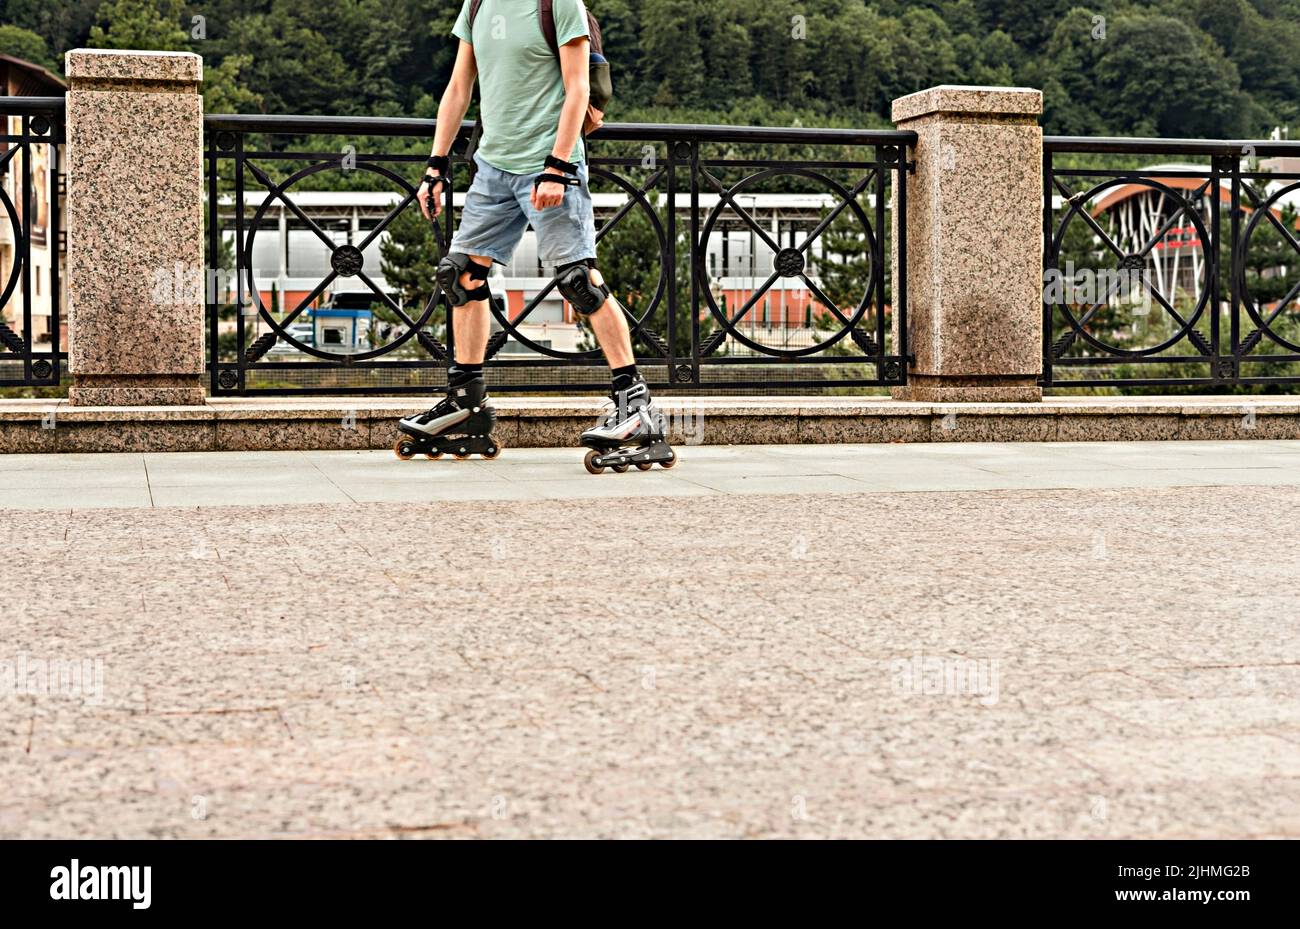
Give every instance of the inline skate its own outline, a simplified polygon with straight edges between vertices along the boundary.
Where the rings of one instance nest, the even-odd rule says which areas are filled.
[[[393,447],[398,459],[408,460],[420,452],[435,460],[447,453],[462,461],[475,453],[490,461],[499,455],[502,445],[491,433],[495,425],[496,415],[487,395],[483,377],[475,377],[461,385],[448,388],[446,397],[430,410],[399,420],[398,428],[402,434]]]
[[[582,433],[581,444],[589,449],[583,463],[590,474],[600,474],[607,467],[624,474],[633,465],[643,471],[650,470],[656,463],[666,469],[675,466],[677,456],[665,439],[666,426],[663,416],[651,401],[649,389],[644,379],[639,377],[626,390],[615,390],[611,395],[613,407],[596,425]]]

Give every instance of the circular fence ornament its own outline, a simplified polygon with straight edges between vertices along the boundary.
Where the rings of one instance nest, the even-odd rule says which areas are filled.
[[[1114,270],[1137,284],[1147,297],[1174,320],[1175,328],[1168,338],[1154,345],[1127,349],[1110,342],[1088,327],[1095,314],[1118,292],[1112,283],[1104,283],[1101,296],[1084,312],[1077,312],[1075,304],[1062,300],[1051,304],[1065,319],[1071,329],[1059,343],[1066,346],[1076,337],[1106,355],[1133,357],[1155,355],[1187,338],[1202,353],[1209,352],[1203,337],[1195,328],[1210,301],[1213,289],[1209,282],[1211,264],[1204,265],[1191,310],[1180,312],[1169,298],[1153,285],[1148,272],[1149,255],[1159,242],[1150,240],[1139,243],[1117,242],[1085,210],[1111,188],[1134,186],[1148,188],[1147,196],[1161,195],[1176,208],[1165,217],[1167,228],[1181,215],[1193,229],[1198,241],[1209,244],[1214,241],[1197,207],[1197,199],[1189,199],[1170,186],[1150,178],[1120,177],[1104,181],[1068,199],[1068,208],[1057,226],[1052,240],[1049,269],[1065,280],[1060,265],[1060,253],[1071,223],[1077,220],[1089,226],[1090,231],[1114,257]]]
[[[713,286],[706,280],[700,294],[721,329],[741,343],[760,353],[779,358],[813,355],[823,351],[850,335],[871,309],[881,273],[877,257],[877,240],[866,213],[857,199],[858,190],[851,190],[820,171],[794,167],[763,169],[744,178],[728,189],[709,176],[720,193],[719,201],[708,215],[700,231],[700,241],[707,242],[722,222],[725,210],[734,213],[773,253],[773,270],[769,278],[753,291],[748,302],[733,313],[723,309]],[[850,311],[841,310],[808,275],[808,262],[811,246],[831,225],[825,221],[797,246],[787,248],[777,244],[770,235],[737,201],[744,190],[781,176],[802,177],[828,187],[838,200],[835,210],[847,211],[861,232],[864,253],[869,256],[870,266],[866,286],[857,306]],[[743,321],[780,278],[798,279],[839,324],[827,337],[801,349],[762,343],[754,334],[741,328]],[[697,267],[701,278],[707,278],[707,272],[701,261]]]
[[[384,293],[365,275],[363,248],[373,241],[406,209],[419,209],[415,204],[416,187],[399,174],[382,165],[362,162],[349,170],[371,172],[391,182],[398,190],[393,208],[366,236],[360,246],[337,243],[315,223],[310,224],[309,229],[330,251],[330,273],[314,287],[301,309],[327,290],[339,278],[360,277],[365,287],[375,292],[374,302],[385,306],[401,323],[389,331],[397,333],[390,341],[372,348],[350,352],[328,351],[309,344],[291,334],[289,322],[298,315],[278,321],[271,314],[256,286],[254,268],[248,264],[241,269],[252,310],[251,315],[259,317],[264,333],[276,336],[279,341],[292,346],[304,354],[327,360],[345,358],[354,363],[388,354],[415,337],[429,321],[438,305],[442,293],[437,288],[422,312],[410,314]],[[271,207],[278,202],[293,203],[289,192],[299,181],[323,171],[342,169],[339,159],[317,163],[301,169],[282,182],[274,181],[251,162],[247,164],[251,173],[267,189],[267,193],[252,217],[245,238],[244,255],[253,255],[256,238]]]
[[[795,277],[803,273],[806,267],[806,260],[802,252],[794,248],[785,248],[778,252],[774,260],[774,267],[778,274],[785,278]]]
[[[1300,343],[1286,337],[1273,328],[1278,318],[1300,299],[1300,282],[1296,285],[1267,312],[1262,300],[1253,295],[1243,272],[1239,279],[1242,304],[1256,329],[1243,337],[1243,350],[1249,353],[1265,337],[1292,352],[1300,352]],[[1277,228],[1288,247],[1297,254],[1297,264],[1300,264],[1300,238],[1271,213],[1279,204],[1287,201],[1300,190],[1300,180],[1275,191],[1253,211],[1241,237],[1240,255],[1248,255],[1252,239],[1265,223]]]
[[[351,244],[344,244],[335,248],[330,258],[331,266],[341,277],[354,277],[361,271],[364,265],[364,257],[361,251]]]

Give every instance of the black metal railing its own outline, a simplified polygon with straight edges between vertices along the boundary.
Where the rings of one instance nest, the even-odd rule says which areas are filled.
[[[1047,137],[1044,141],[1044,207],[1043,385],[1053,387],[1102,387],[1106,386],[1215,388],[1300,382],[1300,236],[1295,209],[1300,203],[1300,161],[1300,142]]]
[[[916,136],[912,132],[671,125],[614,125],[602,129],[590,139],[590,184],[599,201],[597,237],[601,270],[624,306],[639,362],[658,388],[769,390],[900,385],[906,380],[906,250],[899,249],[897,280],[890,281],[887,208],[892,194],[896,235],[906,239],[906,201],[901,176]],[[454,346],[443,299],[423,262],[428,292],[413,300],[379,283],[378,243],[398,237],[414,250],[415,199],[435,121],[410,119],[211,115],[207,117],[208,268],[233,267],[228,284],[208,290],[209,369],[212,394],[377,393],[425,392],[439,383]],[[561,309],[555,279],[539,269],[521,286],[523,305],[494,301],[489,356],[498,388],[524,391],[597,389],[602,382],[600,350]],[[265,286],[274,269],[257,266],[258,236],[267,237],[272,216],[280,231],[318,243],[329,266],[289,294]],[[323,294],[357,289],[373,300],[365,331],[331,346],[320,341]],[[451,241],[469,168],[465,150],[473,124],[465,123],[453,149],[453,190],[446,191],[442,218],[421,232],[436,257]],[[716,279],[707,259],[710,245],[746,236],[752,281]],[[383,191],[362,228],[356,216],[338,216],[306,190]],[[277,261],[288,260],[287,242],[277,233]],[[721,268],[736,267],[723,245]],[[543,334],[556,333],[576,344],[563,345]],[[762,215],[756,203],[773,194]]]
[[[61,342],[62,311],[61,262],[65,249],[61,220],[64,182],[60,162],[60,147],[64,142],[64,99],[60,97],[0,97],[0,249],[0,387],[31,386],[58,387],[66,358]]]

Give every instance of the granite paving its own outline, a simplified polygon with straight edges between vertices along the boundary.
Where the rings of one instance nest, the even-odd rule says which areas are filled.
[[[375,452],[10,456],[0,459],[0,545],[0,837],[1275,837],[1300,835],[1300,630],[1295,603],[1300,442],[686,448],[674,471],[586,476],[571,449],[512,450],[496,462],[399,462]]]

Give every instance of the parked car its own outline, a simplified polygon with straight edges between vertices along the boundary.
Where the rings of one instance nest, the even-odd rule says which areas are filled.
[[[310,346],[315,345],[315,330],[313,322],[297,321],[289,326],[286,331],[289,335],[303,344]],[[280,339],[271,350],[272,353],[281,354],[291,354],[299,351],[298,347],[292,343]]]

